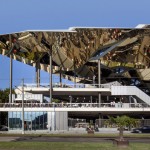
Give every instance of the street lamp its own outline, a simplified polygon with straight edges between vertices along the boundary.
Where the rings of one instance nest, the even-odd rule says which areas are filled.
[[[15,86],[16,88],[22,92],[22,134],[26,133],[24,131],[24,79],[22,79],[22,90]]]
[[[22,79],[22,134],[24,134],[24,79]]]

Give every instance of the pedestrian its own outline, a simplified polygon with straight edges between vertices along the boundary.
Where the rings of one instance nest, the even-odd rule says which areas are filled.
[[[112,102],[113,107],[115,107],[115,101]]]
[[[32,127],[30,123],[29,125],[29,129],[30,131]]]

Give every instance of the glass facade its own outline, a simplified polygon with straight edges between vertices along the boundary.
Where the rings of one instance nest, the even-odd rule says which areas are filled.
[[[24,129],[27,130],[46,130],[47,128],[47,116],[48,118],[47,112],[24,112]],[[21,130],[22,128],[22,112],[9,112],[8,114],[9,126],[9,130]]]

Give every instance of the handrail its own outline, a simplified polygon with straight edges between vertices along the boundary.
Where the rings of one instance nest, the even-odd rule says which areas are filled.
[[[79,108],[83,107],[86,108],[88,107],[93,108],[97,107],[104,108],[150,108],[150,105],[143,103],[121,103],[119,102],[114,104],[112,103],[24,103],[24,107],[27,108],[43,108],[47,107],[52,108]],[[22,108],[22,103],[0,103],[0,108]]]
[[[99,84],[101,85],[97,84],[69,84],[61,83],[63,84],[58,83],[54,83],[53,86],[53,88],[110,88],[111,86],[111,84]],[[25,88],[37,88],[37,86],[36,84],[25,84]],[[41,84],[38,88],[49,88],[49,84]]]
[[[97,84],[91,84],[75,83],[69,84],[63,83],[57,82],[59,83],[54,83],[52,84],[53,88],[109,88],[110,90],[111,86],[115,86],[122,85],[117,81],[113,81],[115,82],[111,82],[104,84],[99,84],[101,85]],[[30,83],[26,83],[24,84],[25,88],[48,88],[49,88],[49,84],[47,83],[42,83],[38,86],[40,87],[37,87],[37,84],[33,83],[35,84]],[[19,86],[18,87],[19,89]]]

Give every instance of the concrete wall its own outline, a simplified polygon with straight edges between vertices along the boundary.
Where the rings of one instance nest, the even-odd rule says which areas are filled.
[[[56,112],[56,130],[68,130],[68,112]]]
[[[52,112],[48,112],[48,126],[49,130],[55,131],[56,130],[68,130],[68,112],[58,112],[54,111]]]

